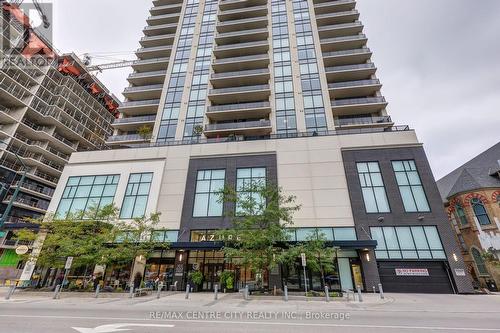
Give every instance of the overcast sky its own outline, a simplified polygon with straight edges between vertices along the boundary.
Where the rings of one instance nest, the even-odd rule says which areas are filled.
[[[378,68],[377,75],[384,85],[382,92],[389,102],[388,111],[397,124],[407,124],[416,130],[419,138],[424,144],[432,167],[438,179],[500,140],[500,18],[500,0],[358,0],[358,5],[369,41],[369,46],[374,53],[373,60]],[[151,0],[53,0],[55,6],[54,31],[54,43],[60,51],[73,51],[80,55],[84,53],[111,57],[99,61],[111,61],[115,59],[134,59],[133,51],[137,48],[149,9],[152,5]],[[131,69],[108,71],[97,76],[121,99],[121,92],[127,85],[126,78]]]

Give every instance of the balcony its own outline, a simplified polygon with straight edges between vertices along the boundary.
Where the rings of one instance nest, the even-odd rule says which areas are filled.
[[[5,77],[1,78],[0,76],[0,104],[9,107],[21,107],[26,106],[25,100],[32,95],[31,93],[25,89],[25,88],[14,82],[9,78]]]
[[[356,1],[354,0],[339,0],[337,1],[327,1],[323,2],[315,3],[314,7],[316,15],[329,13],[336,12],[350,11],[355,9],[356,5]]]
[[[254,29],[246,30],[242,30],[220,33],[218,33],[215,37],[216,44],[219,46],[224,45],[237,43],[258,41],[267,40],[269,33],[267,27],[265,28]]]
[[[20,246],[23,245],[27,245],[25,246],[31,247],[33,246],[33,242],[28,241],[24,241],[13,239],[4,239],[4,240],[0,242],[0,248],[5,249],[15,249]]]
[[[123,94],[127,99],[131,100],[158,99],[161,97],[161,93],[163,88],[163,84],[156,84],[154,85],[139,86],[133,87],[129,87],[125,88]]]
[[[359,34],[363,32],[363,24],[358,21],[355,22],[322,26],[318,27],[318,30],[320,38],[331,38],[345,36],[350,36]]]
[[[152,36],[168,34],[175,33],[178,25],[178,23],[172,23],[168,24],[164,24],[160,25],[148,26],[143,29],[144,34],[147,36]]]
[[[335,24],[350,23],[359,19],[360,13],[356,10],[347,10],[349,11],[335,12],[316,15],[316,20],[318,26],[330,25]]]
[[[268,68],[264,68],[260,69],[255,69],[251,70],[237,71],[217,73],[212,74],[210,79],[213,86],[215,88],[232,87],[240,85],[253,85],[268,84],[270,77],[270,73]]]
[[[13,206],[30,210],[34,210],[35,211],[43,214],[46,213],[49,205],[49,203],[37,201],[35,200],[29,200],[18,196],[13,202]],[[8,204],[12,198],[11,194],[7,196],[3,202],[4,204]]]
[[[151,15],[155,16],[168,14],[175,13],[180,13],[180,12],[182,8],[182,3],[176,3],[172,4],[168,4],[166,5],[155,6],[152,8],[150,10]]]
[[[126,135],[118,135],[110,136],[107,141],[107,144],[112,145],[130,144],[143,143],[149,142],[152,139],[149,137],[145,137],[138,134],[128,134]]]
[[[152,16],[148,17],[147,21],[148,25],[152,26],[156,25],[160,25],[179,22],[178,21],[180,16],[180,12],[169,14],[168,14]]]
[[[267,67],[269,65],[270,61],[269,57],[267,53],[263,54],[259,54],[243,56],[239,56],[227,58],[215,59],[212,65],[213,69],[217,72],[230,71],[236,71],[246,69],[255,69]]]
[[[257,121],[247,121],[226,123],[210,124],[206,125],[204,133],[207,137],[213,137],[231,135],[258,136],[268,135],[272,132],[272,128],[270,120],[263,120],[265,119]]]
[[[172,45],[173,41],[175,37],[175,34],[164,34],[166,35],[148,36],[142,37],[140,41],[141,46],[145,47],[155,47],[159,46]]]
[[[219,22],[216,28],[219,33],[223,33],[241,30],[246,30],[253,29],[264,28],[268,26],[268,20],[267,16],[261,16],[263,17],[247,18],[236,20],[232,20],[223,22]]]
[[[261,54],[267,52],[269,48],[269,44],[267,40],[262,41],[258,41],[242,43],[237,43],[225,45],[219,45],[215,48],[214,53],[217,58],[219,58],[245,56],[257,54]]]
[[[376,113],[381,111],[386,108],[388,104],[384,97],[368,97],[364,98],[358,98],[346,99],[334,100],[331,102],[332,110],[335,115],[350,115],[359,114]]]
[[[268,10],[267,5],[260,5],[258,6],[254,6],[235,9],[222,10],[218,12],[219,21],[222,22],[233,20],[266,16]]]
[[[168,66],[169,58],[170,57],[162,57],[158,58],[140,60],[136,60],[132,65],[132,67],[135,71],[140,72],[149,72],[165,70],[166,71]]]
[[[327,67],[325,70],[328,81],[334,82],[343,81],[352,81],[370,79],[376,72],[376,66],[372,63],[362,64],[341,66]]]
[[[0,106],[0,124],[12,124],[17,122],[17,120],[18,119],[14,118],[14,113],[12,110],[1,105]]]
[[[332,66],[352,65],[357,64],[362,64],[366,62],[371,59],[372,53],[370,49],[365,47],[365,48],[347,50],[328,52],[323,52],[323,58],[325,67]]]
[[[323,52],[337,51],[346,50],[357,49],[365,47],[368,39],[367,39],[366,35],[362,34],[358,34],[358,35],[320,39],[321,47]]]
[[[124,118],[119,118],[114,121],[113,126],[116,129],[118,129],[122,131],[131,131],[135,130],[140,126],[146,124],[154,125],[156,119],[156,115],[148,115],[144,116]]]
[[[154,71],[139,73],[133,73],[129,75],[127,79],[131,84],[138,85],[159,84],[164,82],[167,72],[166,70],[162,70],[158,71]]]
[[[172,50],[172,45],[165,45],[163,46],[139,48],[136,52],[137,57],[143,60],[148,60],[162,57],[169,56]]]
[[[246,86],[226,88],[215,89],[209,90],[209,98],[213,103],[218,104],[228,104],[236,102],[251,102],[267,100],[270,95],[270,86],[266,84],[267,85],[260,85]]]
[[[374,116],[372,117],[363,117],[347,118],[343,118],[335,119],[335,126],[342,128],[350,128],[373,127],[390,127],[394,125],[394,124],[389,116]]]
[[[220,1],[219,2],[219,6],[221,10],[231,10],[236,9],[247,8],[253,6],[265,5],[268,2],[265,0],[222,0]]]
[[[258,102],[254,103],[241,103],[221,105],[209,106],[206,113],[207,117],[215,121],[233,120],[240,119],[244,119],[250,117],[258,117],[267,118],[271,112],[271,106],[269,102]]]
[[[13,188],[20,188],[20,191],[27,193],[32,195],[39,196],[48,200],[50,200],[55,190],[51,188],[46,187],[39,185],[32,184],[26,183],[26,182],[20,185],[20,182],[16,182],[10,187]]]
[[[144,115],[153,114],[157,112],[159,106],[160,100],[158,99],[151,99],[153,100],[135,101],[131,101],[123,102],[119,109],[119,111],[127,115],[132,116]]]
[[[344,82],[340,82],[328,84],[329,89],[331,98],[351,98],[368,96],[372,96],[376,94],[381,89],[382,85],[378,79],[371,79],[367,80],[349,81]]]

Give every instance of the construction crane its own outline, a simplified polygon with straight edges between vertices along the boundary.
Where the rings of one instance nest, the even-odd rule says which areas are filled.
[[[83,63],[87,66],[87,70],[90,72],[98,71],[101,72],[105,70],[115,69],[129,67],[135,63],[135,61],[133,60],[121,60],[114,62],[95,65],[92,65],[92,59],[96,57],[98,57],[91,54],[87,53],[82,55],[83,61]]]
[[[38,0],[32,0],[34,6],[37,11],[42,19],[44,28],[47,29],[49,28],[51,24],[47,16],[44,12]],[[9,2],[18,7],[20,7],[24,1],[25,0],[13,0]],[[7,2],[2,0],[0,3]]]

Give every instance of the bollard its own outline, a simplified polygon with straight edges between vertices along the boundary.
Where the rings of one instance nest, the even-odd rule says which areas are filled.
[[[358,299],[359,302],[363,302],[363,300],[361,290],[361,286],[358,285],[357,287]]]
[[[350,300],[350,292],[347,288],[346,290],[344,290],[345,295],[346,293],[347,302],[351,301]]]
[[[273,296],[276,296],[277,294],[277,289],[276,285],[274,285],[273,294]]]
[[[383,290],[382,285],[381,283],[378,284],[380,295],[380,299],[384,299],[384,294]]]
[[[218,284],[215,284],[214,287],[214,300],[217,300],[218,298]]]
[[[245,286],[244,295],[244,299],[247,300],[248,300],[249,294],[249,289],[248,285]]]
[[[288,288],[286,284],[284,287],[284,298],[285,302],[288,302]]]
[[[129,290],[129,298],[133,298],[134,296],[134,288],[132,285]]]
[[[54,292],[53,299],[59,299],[59,294],[61,286],[62,285],[57,285]]]
[[[9,290],[5,298],[7,300],[9,300],[12,295],[14,294],[16,287],[15,283]]]
[[[164,284],[160,283],[158,285],[157,295],[157,299],[160,299],[161,295],[162,287],[163,289],[163,285]]]
[[[376,294],[376,287],[375,286],[371,287],[373,288],[373,293]]]
[[[191,288],[189,284],[186,285],[186,290],[185,299],[189,299],[190,288]]]
[[[96,300],[99,296],[100,290],[100,285],[98,284],[96,288],[95,295]]]
[[[326,302],[330,302],[330,299],[329,290],[328,286],[325,286],[325,296]]]

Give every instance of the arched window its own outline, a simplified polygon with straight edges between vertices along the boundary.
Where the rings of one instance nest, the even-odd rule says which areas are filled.
[[[455,212],[456,218],[462,226],[467,225],[468,223],[467,216],[466,218],[465,212],[462,206],[462,205],[457,203],[455,206]]]
[[[479,275],[489,275],[483,258],[479,250],[475,248],[472,248],[471,251],[472,255],[478,271]]]
[[[483,203],[479,198],[474,198],[471,200],[471,204],[475,215],[481,225],[487,225],[491,224],[491,222],[489,218]]]

